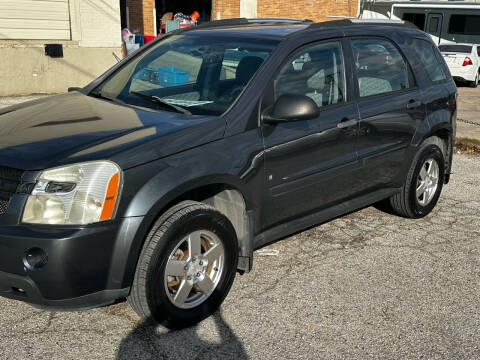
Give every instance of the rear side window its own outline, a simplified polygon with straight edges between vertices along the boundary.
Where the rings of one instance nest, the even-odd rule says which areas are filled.
[[[429,79],[434,83],[444,81],[447,77],[442,64],[432,44],[424,40],[416,39],[411,40],[413,50],[416,54],[422,65]]]
[[[381,39],[375,39],[353,39],[352,42],[359,93],[360,97],[365,97],[387,93],[404,89],[409,88],[409,80],[407,64],[399,51],[390,41]]]

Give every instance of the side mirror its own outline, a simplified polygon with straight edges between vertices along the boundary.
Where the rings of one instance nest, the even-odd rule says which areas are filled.
[[[315,118],[319,116],[319,109],[315,102],[308,96],[297,94],[284,94],[279,97],[273,106],[266,109],[262,114],[262,120],[264,123],[273,124],[284,122],[307,120]]]

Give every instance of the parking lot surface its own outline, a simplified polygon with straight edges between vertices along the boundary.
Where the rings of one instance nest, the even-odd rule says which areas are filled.
[[[195,327],[171,332],[161,327],[141,323],[127,304],[80,312],[60,313],[39,310],[22,303],[0,298],[0,359],[302,359],[369,358],[392,359],[480,359],[480,186],[480,157],[455,154],[452,182],[447,185],[434,212],[424,219],[412,220],[391,216],[372,207],[343,217],[283,240],[266,248],[272,252],[256,252],[254,268],[251,273],[236,278],[233,288],[219,312]]]
[[[471,88],[464,86],[459,86],[458,89],[459,93],[458,112],[457,133],[457,138],[472,139],[480,143],[480,87],[475,88]]]

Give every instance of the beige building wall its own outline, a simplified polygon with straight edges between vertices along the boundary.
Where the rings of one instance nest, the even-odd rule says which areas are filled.
[[[120,7],[118,0],[69,0],[71,35],[71,40],[56,40],[4,39],[0,40],[1,65],[0,70],[0,96],[6,96],[65,92],[69,86],[84,86],[116,63],[113,53],[121,57],[121,40]],[[44,44],[63,44],[64,58],[53,58],[45,55]]]

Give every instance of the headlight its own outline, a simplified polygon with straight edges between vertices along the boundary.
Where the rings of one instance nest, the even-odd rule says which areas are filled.
[[[23,217],[23,222],[28,223],[51,224],[87,224],[111,219],[115,214],[122,183],[120,167],[109,161],[92,161],[46,170],[42,172],[39,180],[27,201]]]

